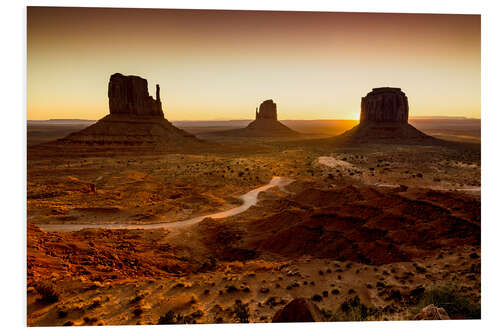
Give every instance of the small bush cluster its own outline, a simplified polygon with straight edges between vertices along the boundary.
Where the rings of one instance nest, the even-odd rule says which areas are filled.
[[[241,323],[249,323],[249,316],[250,316],[248,304],[242,303],[242,301],[240,300],[236,300],[234,305],[233,308],[233,312],[236,317],[239,321]]]
[[[379,314],[378,310],[372,307],[369,307],[362,303],[357,295],[354,297],[350,298],[343,302],[335,313],[332,317],[333,321],[361,321],[373,319],[377,319]]]

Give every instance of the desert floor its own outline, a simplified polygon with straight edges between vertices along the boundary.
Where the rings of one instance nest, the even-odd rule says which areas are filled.
[[[29,326],[75,325],[155,324],[162,322],[190,323],[241,322],[270,322],[277,311],[294,298],[312,298],[328,320],[389,320],[410,319],[436,290],[460,295],[461,304],[447,310],[452,318],[470,318],[469,308],[480,306],[480,193],[481,168],[480,145],[473,140],[441,146],[374,144],[358,146],[339,146],[330,137],[295,140],[251,140],[230,142],[207,136],[206,148],[165,151],[152,151],[140,147],[122,148],[89,147],[56,149],[35,145],[28,147],[27,176],[27,309]],[[222,219],[205,219],[188,227],[141,229],[143,225],[173,222],[224,211],[242,205],[241,195],[269,182],[275,175],[295,180],[284,189],[275,187],[259,194],[259,202],[243,213]],[[58,224],[83,224],[93,228],[72,232],[48,232],[43,229]],[[138,228],[110,230],[97,227],[102,224],[129,224]]]

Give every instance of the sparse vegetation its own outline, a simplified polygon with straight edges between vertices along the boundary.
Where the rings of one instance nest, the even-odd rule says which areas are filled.
[[[430,304],[434,304],[435,306],[444,308],[451,318],[476,319],[481,319],[481,308],[480,304],[473,301],[463,293],[457,285],[453,283],[446,283],[448,284],[437,285],[427,289],[422,295],[417,305],[410,310],[411,318],[415,315],[424,307]]]
[[[250,316],[248,304],[243,303],[241,300],[236,300],[233,306],[233,312],[236,317],[239,321],[241,323],[248,323],[249,321],[249,316]]]
[[[359,297],[355,296],[344,301],[337,310],[332,317],[332,321],[353,321],[374,320],[378,320],[380,311],[372,307],[369,307],[361,303]]]
[[[161,316],[158,322],[159,325],[174,324],[175,324],[175,315],[174,311],[170,310],[163,316]]]
[[[47,282],[42,281],[34,285],[36,291],[40,294],[41,298],[39,300],[44,303],[54,303],[58,301],[59,299],[59,295],[52,284],[48,282]]]

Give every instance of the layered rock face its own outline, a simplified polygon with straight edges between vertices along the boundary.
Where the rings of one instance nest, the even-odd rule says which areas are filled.
[[[408,123],[408,115],[409,113],[408,100],[404,92],[399,88],[381,87],[383,88],[375,88],[369,93],[361,99],[361,109],[360,122],[361,124],[371,122],[385,122]]]
[[[147,80],[137,76],[126,76],[119,73],[115,73],[110,78],[108,86],[109,109],[111,114],[124,114],[140,116],[159,116],[163,117],[162,107],[160,97],[160,90],[159,85],[156,85],[156,99],[150,96],[148,90],[148,85]]]
[[[259,119],[266,119],[277,120],[277,108],[276,103],[274,103],[272,99],[264,101],[260,105],[258,111],[256,109],[256,120]]]

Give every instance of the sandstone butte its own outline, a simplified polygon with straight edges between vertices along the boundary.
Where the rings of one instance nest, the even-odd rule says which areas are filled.
[[[149,95],[147,79],[132,75],[127,76],[116,72],[110,78],[108,86],[109,114],[94,124],[80,131],[73,133],[58,141],[58,143],[96,145],[133,145],[176,146],[186,144],[201,143],[196,137],[174,126],[165,118],[160,97],[160,86],[156,84],[156,99]]]
[[[293,137],[300,136],[300,133],[293,130],[278,121],[277,110],[277,104],[271,99],[263,101],[257,109],[256,107],[255,120],[253,121],[245,128],[219,132],[218,135],[241,137]]]
[[[423,133],[408,123],[409,111],[408,99],[406,95],[400,88],[387,87],[373,88],[366,96],[361,98],[360,124],[356,126],[335,138],[340,141],[355,143],[406,143],[410,144],[423,143],[429,144],[436,143],[440,143],[441,141]]]

